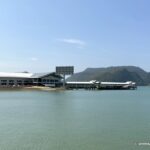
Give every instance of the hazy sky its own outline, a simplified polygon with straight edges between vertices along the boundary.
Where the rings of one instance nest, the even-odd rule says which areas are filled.
[[[43,72],[54,71],[56,65],[74,65],[76,72],[81,71],[88,67],[100,67],[124,65],[134,65],[139,66],[150,72],[150,0],[0,0],[0,71],[18,71]]]

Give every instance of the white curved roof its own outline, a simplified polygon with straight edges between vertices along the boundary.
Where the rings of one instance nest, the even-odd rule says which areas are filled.
[[[58,76],[59,78],[62,77],[58,75],[53,72],[51,73],[10,73],[6,72],[8,73],[4,72],[0,72],[0,78],[32,78],[30,79],[35,78],[40,78],[45,76],[50,75]]]
[[[71,81],[65,82],[68,84],[90,84],[99,83],[99,81],[93,80],[89,81]]]
[[[12,73],[0,72],[0,77],[7,78],[7,77],[16,78],[29,78],[34,74],[30,73]]]

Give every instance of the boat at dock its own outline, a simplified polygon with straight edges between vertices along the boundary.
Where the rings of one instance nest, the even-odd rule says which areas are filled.
[[[137,88],[136,83],[131,81],[126,81],[128,82],[100,82],[100,84],[99,88],[102,89],[136,89]]]
[[[104,90],[102,89],[109,90],[119,90],[123,89],[121,90],[130,89],[136,89],[137,87],[136,83],[131,81],[123,82],[101,82],[94,80],[90,80],[92,81],[80,81],[82,82],[76,81],[66,82],[66,88],[69,89],[93,89]]]

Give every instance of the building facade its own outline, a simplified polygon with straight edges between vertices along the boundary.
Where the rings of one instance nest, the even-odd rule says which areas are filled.
[[[22,86],[28,86],[35,85],[42,86],[57,87],[62,85],[62,78],[61,76],[56,74],[55,72],[49,73],[34,73],[36,74],[28,73],[2,73],[1,71],[0,76],[0,85],[1,87]]]

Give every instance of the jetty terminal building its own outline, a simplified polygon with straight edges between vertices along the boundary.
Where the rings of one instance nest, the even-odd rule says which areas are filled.
[[[10,73],[0,72],[0,87],[13,87],[32,86],[38,86],[57,87],[64,86],[68,89],[82,89],[80,88],[87,89],[136,89],[136,83],[131,81],[125,82],[101,82],[94,80],[88,81],[84,81],[78,82],[80,81],[75,81],[65,82],[63,76],[55,72],[47,73],[30,73],[26,72],[20,73]]]
[[[24,86],[37,85],[53,87],[57,87],[62,85],[62,77],[54,72],[50,73],[30,73],[26,72],[20,73],[8,73],[0,72],[0,87],[19,86]]]

